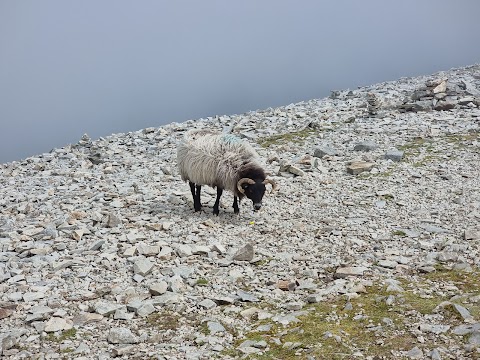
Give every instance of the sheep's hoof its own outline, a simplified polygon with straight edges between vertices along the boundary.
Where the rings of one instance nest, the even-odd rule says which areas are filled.
[[[235,214],[239,214],[239,208],[234,208],[234,212]]]
[[[218,208],[214,208],[213,210],[213,214],[218,216],[219,214],[219,209]]]

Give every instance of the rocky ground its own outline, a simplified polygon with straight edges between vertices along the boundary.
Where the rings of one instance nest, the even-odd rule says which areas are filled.
[[[480,64],[415,78],[406,78],[354,90],[334,91],[330,97],[246,114],[203,119],[111,136],[93,141],[85,135],[78,143],[21,161],[0,165],[0,353],[6,359],[107,359],[115,357],[138,359],[287,359],[291,358],[310,359],[474,359],[480,357]],[[242,202],[240,215],[233,214],[231,193],[224,195],[218,218],[211,213],[216,191],[204,187],[203,210],[195,214],[188,184],[182,183],[176,169],[176,143],[188,128],[214,128],[246,138],[256,147],[279,190],[266,195],[261,212],[253,212],[250,202]]]

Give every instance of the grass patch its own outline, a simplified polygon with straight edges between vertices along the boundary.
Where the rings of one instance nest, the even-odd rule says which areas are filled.
[[[47,341],[58,343],[61,343],[66,340],[69,339],[74,339],[76,336],[77,331],[75,328],[71,328],[73,329],[66,330],[59,334],[58,336],[53,333],[49,333],[45,338],[46,342]]]
[[[253,264],[256,266],[263,266],[269,264],[272,260],[273,262],[273,258],[271,257],[267,257],[263,259],[261,259]]]
[[[267,148],[273,145],[283,145],[289,143],[303,144],[306,138],[313,135],[318,133],[318,131],[308,127],[304,129],[299,131],[281,134],[275,135],[270,136],[258,139],[257,142],[262,148]]]
[[[286,328],[275,323],[268,333],[251,332],[243,339],[238,341],[237,346],[247,339],[256,341],[264,340],[270,345],[263,355],[256,355],[246,358],[255,359],[305,359],[309,356],[314,356],[321,359],[342,359],[351,358],[354,352],[358,350],[364,354],[375,356],[391,356],[390,349],[408,349],[410,345],[415,339],[404,327],[400,316],[385,303],[386,293],[382,288],[372,287],[369,292],[358,299],[350,300],[354,310],[344,310],[345,300],[341,299],[312,305],[306,308],[308,315],[299,317],[301,322]],[[388,330],[383,318],[388,318],[392,329]],[[281,339],[281,344],[277,345],[271,338],[277,338]],[[388,333],[394,330],[397,336],[389,338]]]
[[[178,329],[181,325],[180,321],[181,317],[178,313],[170,313],[166,311],[150,314],[146,320],[149,325],[157,329],[164,330],[174,330]]]
[[[420,344],[413,330],[425,319],[424,315],[433,313],[442,302],[451,300],[453,296],[458,296],[468,293],[461,301],[453,299],[452,301],[467,308],[476,322],[480,318],[480,303],[467,299],[480,294],[480,271],[466,272],[441,267],[435,272],[427,274],[420,274],[414,283],[410,279],[399,279],[405,291],[400,293],[387,293],[386,286],[377,286],[369,287],[366,293],[355,299],[350,300],[351,308],[345,308],[346,300],[341,297],[305,307],[306,315],[299,316],[300,323],[283,326],[268,320],[258,321],[252,328],[266,324],[272,325],[269,331],[265,332],[252,331],[235,340],[234,349],[230,348],[225,353],[236,358],[242,356],[239,346],[246,340],[265,341],[268,345],[262,353],[245,356],[246,359],[283,359],[287,360],[315,358],[322,359],[343,359],[364,358],[385,359],[396,358],[401,351],[409,351],[414,345],[427,350],[440,346],[451,347],[454,340],[458,346],[463,346],[464,338],[450,334],[445,338],[425,335],[425,342]],[[464,322],[454,310],[447,307],[442,311],[444,318],[440,323],[455,326]],[[393,306],[386,301],[391,294],[394,298]],[[451,294],[452,284],[458,288],[457,294]]]
[[[425,275],[426,280],[433,282],[442,282],[450,284],[448,285],[453,285],[460,289],[463,292],[471,292],[476,293],[480,296],[480,272],[476,271],[471,272],[465,271],[455,270],[449,269],[445,267],[437,267],[437,270],[431,273]]]
[[[469,132],[464,134],[456,134],[444,135],[429,139],[422,138],[420,137],[414,138],[409,142],[398,147],[401,150],[405,151],[405,159],[419,157],[424,152],[425,156],[413,163],[413,167],[420,167],[439,159],[438,152],[435,146],[438,142],[449,143],[458,149],[471,148],[469,142],[470,142],[480,139],[479,132]]]
[[[209,283],[207,279],[201,278],[197,280],[196,283],[197,286],[205,286],[209,284],[207,283]]]
[[[396,230],[392,232],[392,235],[397,236],[406,237],[407,235],[405,231],[400,230]]]

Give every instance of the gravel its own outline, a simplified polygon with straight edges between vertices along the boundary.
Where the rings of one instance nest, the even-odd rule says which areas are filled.
[[[4,359],[55,359],[70,351],[86,358],[106,359],[117,356],[165,359],[191,359],[230,358],[232,348],[243,354],[261,354],[268,350],[270,342],[241,338],[250,331],[267,332],[274,326],[300,326],[307,304],[317,304],[336,297],[358,298],[373,284],[386,284],[389,293],[382,301],[394,308],[406,290],[396,278],[411,279],[409,290],[415,289],[415,276],[435,271],[439,265],[478,272],[480,263],[480,108],[480,65],[476,65],[414,78],[406,78],[352,90],[336,91],[333,96],[238,115],[210,117],[91,140],[87,134],[77,143],[20,161],[0,165],[0,352]],[[240,214],[233,214],[231,194],[224,194],[220,216],[211,214],[216,192],[204,186],[202,211],[195,214],[188,184],[182,183],[176,169],[176,144],[186,130],[196,127],[227,131],[247,140],[257,149],[270,176],[281,186],[278,191],[266,194],[261,212],[254,212],[248,200],[240,205]],[[412,317],[410,327],[420,341],[396,352],[396,356],[467,359],[479,351],[479,319],[468,311],[462,302],[453,300],[443,308],[451,308],[465,324],[450,325],[442,321],[442,308],[421,318]],[[272,337],[272,344],[301,353],[303,344]],[[421,339],[434,336],[443,346],[425,349]],[[326,337],[344,344],[349,335],[327,333]],[[366,105],[366,93],[375,93],[375,111]],[[433,291],[451,291],[432,283]],[[355,311],[350,302],[346,311]],[[52,342],[50,336],[64,339]]]

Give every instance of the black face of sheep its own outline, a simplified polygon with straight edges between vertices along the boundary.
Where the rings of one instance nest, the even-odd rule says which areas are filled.
[[[264,180],[260,179],[258,180],[254,180],[247,178],[239,180],[237,187],[239,192],[251,200],[252,200],[254,211],[260,210],[262,204],[262,200],[266,190],[266,184],[271,184],[273,188],[277,185],[272,181],[268,179]]]

